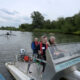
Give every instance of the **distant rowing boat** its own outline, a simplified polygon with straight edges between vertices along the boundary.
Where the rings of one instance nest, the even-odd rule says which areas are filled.
[[[8,33],[4,34],[0,34],[0,36],[17,36],[14,34],[6,32]]]

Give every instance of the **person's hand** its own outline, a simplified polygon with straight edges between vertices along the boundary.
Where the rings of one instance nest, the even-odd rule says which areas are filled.
[[[57,51],[53,54],[58,55],[61,53]]]
[[[41,55],[41,51],[38,51],[38,54]]]
[[[50,44],[51,43],[47,42],[47,45],[50,46]]]

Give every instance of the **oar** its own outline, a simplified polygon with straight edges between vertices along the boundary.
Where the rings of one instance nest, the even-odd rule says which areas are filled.
[[[37,61],[45,63],[49,63],[48,62],[42,59],[37,58],[33,57],[32,58],[34,62]]]
[[[36,60],[44,63],[47,63],[47,61],[41,59],[35,58]]]

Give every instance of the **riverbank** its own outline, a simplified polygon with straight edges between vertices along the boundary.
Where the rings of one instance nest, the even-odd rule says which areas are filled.
[[[47,29],[34,29],[33,32],[41,32],[45,33],[43,32],[48,33],[58,33],[67,34],[80,35],[80,31],[72,32],[70,32],[66,33],[68,32],[64,32],[60,30]]]
[[[33,32],[37,33],[36,32],[49,33],[57,33],[66,34],[79,35],[80,35],[80,31],[71,32],[67,32],[69,33],[59,30],[55,29],[37,29],[37,28],[32,30],[28,30],[16,28],[11,29],[13,28],[6,29],[8,28],[2,29],[1,27],[0,30],[5,30],[16,31],[27,32],[31,32],[35,33]]]
[[[6,30],[15,31],[19,31],[19,28],[13,27],[1,27],[0,30]]]

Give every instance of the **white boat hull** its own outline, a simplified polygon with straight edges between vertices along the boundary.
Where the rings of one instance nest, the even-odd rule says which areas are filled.
[[[8,69],[12,75],[13,75],[16,80],[31,80],[31,78],[24,73],[19,70],[18,68],[13,65],[11,65],[8,63],[5,64]]]

